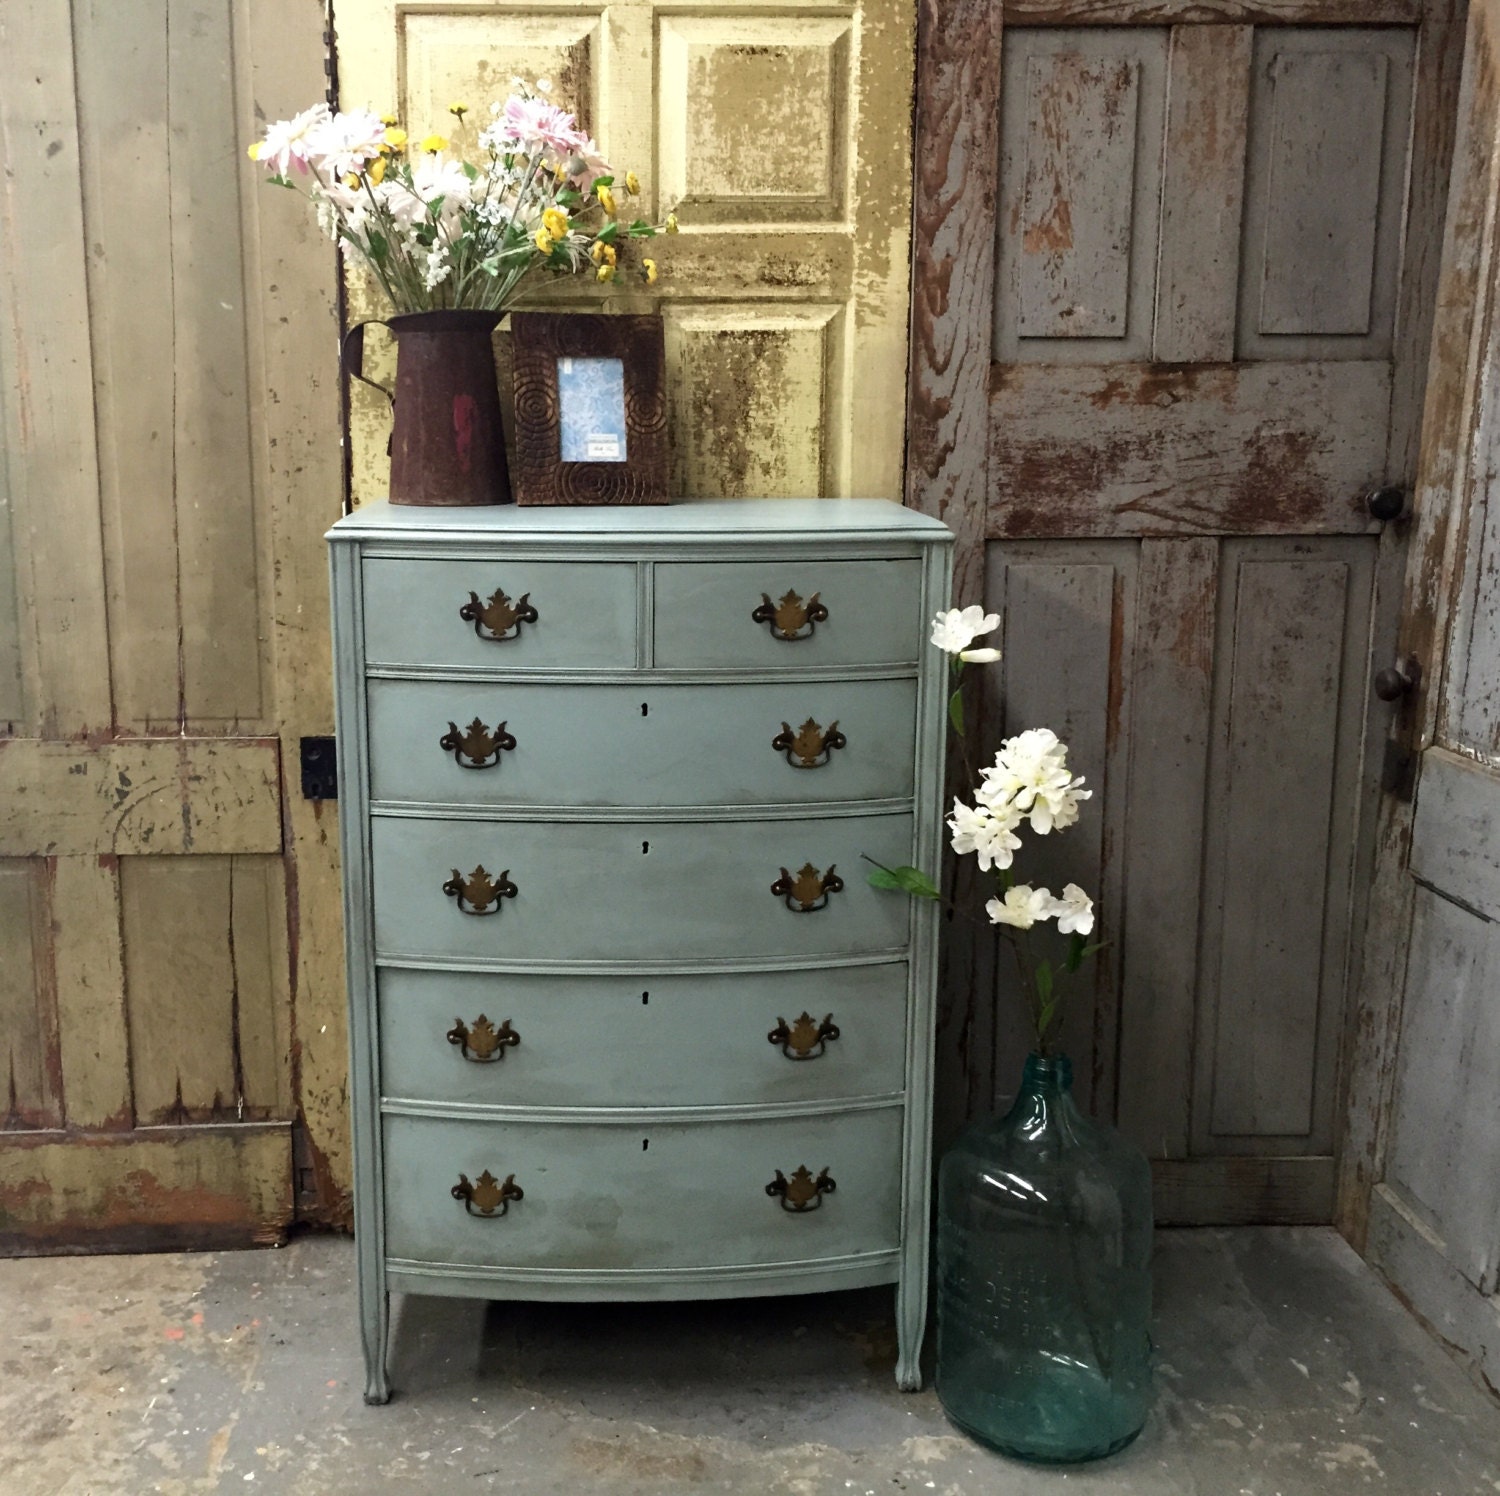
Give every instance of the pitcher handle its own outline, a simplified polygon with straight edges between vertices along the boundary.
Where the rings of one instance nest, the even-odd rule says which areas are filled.
[[[364,331],[367,326],[374,324],[390,327],[388,321],[376,318],[360,322],[349,328],[342,339],[340,353],[340,370],[342,375],[350,375],[384,395],[394,411],[394,395],[392,391],[365,376],[363,372]]]

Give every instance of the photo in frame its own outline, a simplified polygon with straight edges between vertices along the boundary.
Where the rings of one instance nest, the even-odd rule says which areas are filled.
[[[659,316],[516,312],[511,316],[515,435],[514,493],[520,505],[667,504],[668,456],[663,323]]]

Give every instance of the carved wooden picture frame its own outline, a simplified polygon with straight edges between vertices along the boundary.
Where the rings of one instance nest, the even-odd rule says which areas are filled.
[[[664,504],[668,502],[667,412],[663,324],[660,316],[516,312],[511,316],[516,458],[512,474],[515,498],[520,505]],[[586,423],[597,406],[596,430]]]

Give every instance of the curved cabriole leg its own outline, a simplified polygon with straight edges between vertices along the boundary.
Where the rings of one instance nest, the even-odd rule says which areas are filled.
[[[911,1392],[920,1391],[923,1385],[920,1359],[926,1323],[927,1299],[924,1281],[914,1285],[904,1276],[897,1289],[896,1311],[898,1350],[896,1379],[899,1390]],[[922,1265],[925,1279],[925,1261]]]
[[[381,1288],[361,1286],[361,1329],[366,1372],[365,1404],[382,1405],[389,1401],[391,1391],[386,1369],[387,1348],[389,1325],[389,1294]]]

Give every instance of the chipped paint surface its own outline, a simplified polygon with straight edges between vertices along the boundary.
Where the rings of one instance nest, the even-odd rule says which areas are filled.
[[[305,1239],[278,1253],[0,1262],[0,1488],[9,1496],[187,1496],[232,1490],[310,1496],[418,1490],[655,1496],[717,1491],[732,1496],[1055,1496],[1060,1490],[1086,1496],[1353,1496],[1376,1488],[1401,1496],[1466,1496],[1500,1489],[1500,1419],[1493,1405],[1403,1312],[1330,1231],[1164,1233],[1158,1258],[1160,1405],[1137,1444],[1105,1464],[1060,1472],[1015,1464],[978,1447],[947,1424],[934,1393],[902,1394],[892,1388],[888,1291],[696,1305],[490,1305],[441,1298],[404,1300],[393,1340],[398,1396],[385,1408],[363,1406],[349,1243]]]

